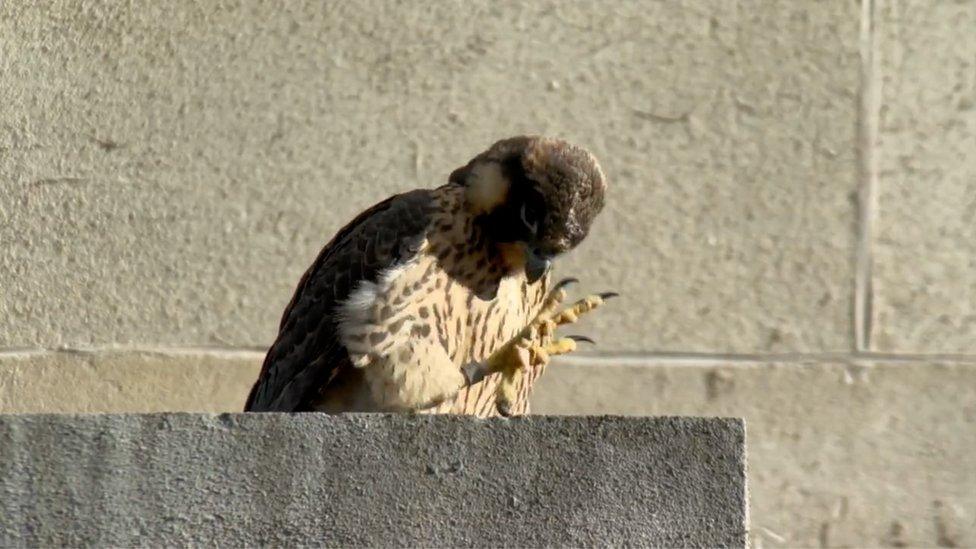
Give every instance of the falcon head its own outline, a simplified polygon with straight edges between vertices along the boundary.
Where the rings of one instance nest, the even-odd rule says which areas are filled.
[[[585,238],[595,217],[603,209],[606,181],[603,172],[594,156],[581,147],[556,139],[537,136],[518,136],[499,141],[450,175],[450,182],[465,186],[467,206],[475,215],[489,239],[521,253],[520,262],[524,265],[528,280],[532,283],[544,274],[555,257],[575,247]]]

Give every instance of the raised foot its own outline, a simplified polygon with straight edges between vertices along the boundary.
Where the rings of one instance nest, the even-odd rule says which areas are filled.
[[[559,309],[567,296],[565,288],[578,280],[572,278],[563,280],[556,284],[547,297],[535,319],[514,338],[492,354],[487,361],[488,373],[501,372],[501,380],[496,391],[496,406],[500,414],[506,417],[510,416],[517,399],[517,388],[528,367],[545,367],[551,357],[576,351],[578,342],[594,343],[592,339],[584,336],[568,336],[557,339],[555,332],[557,327],[577,322],[580,317],[603,305],[606,300],[619,295],[615,291],[589,295],[577,301],[567,308]]]

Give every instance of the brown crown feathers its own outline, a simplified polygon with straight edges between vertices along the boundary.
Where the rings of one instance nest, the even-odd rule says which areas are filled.
[[[572,249],[585,238],[595,217],[603,209],[607,184],[603,172],[594,156],[581,147],[556,139],[537,136],[518,136],[499,141],[450,175],[450,182],[467,186],[466,195],[469,208],[479,216],[491,238],[498,242],[524,242],[529,251],[546,260]]]

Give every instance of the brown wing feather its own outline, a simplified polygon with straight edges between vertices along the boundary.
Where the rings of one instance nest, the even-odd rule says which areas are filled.
[[[363,281],[376,281],[383,271],[408,258],[425,236],[434,207],[433,190],[416,190],[389,198],[362,213],[342,229],[323,249],[313,264],[304,274],[282,317],[278,336],[266,355],[261,372],[247,399],[244,411],[299,411],[308,409],[311,403],[343,368],[350,367],[348,353],[339,340],[336,310]]]

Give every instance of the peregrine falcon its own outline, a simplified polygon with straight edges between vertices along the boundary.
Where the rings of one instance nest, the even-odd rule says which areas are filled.
[[[574,351],[581,336],[557,337],[554,329],[601,305],[613,292],[591,295],[564,309],[565,286],[576,279],[550,284],[550,261],[580,244],[603,206],[607,180],[595,158],[585,149],[554,138],[521,136],[501,140],[451,174],[444,186],[398,194],[366,210],[337,233],[305,273],[283,315],[278,336],[269,349],[244,411],[407,412],[468,414],[481,416],[527,414],[529,393],[551,356]]]

